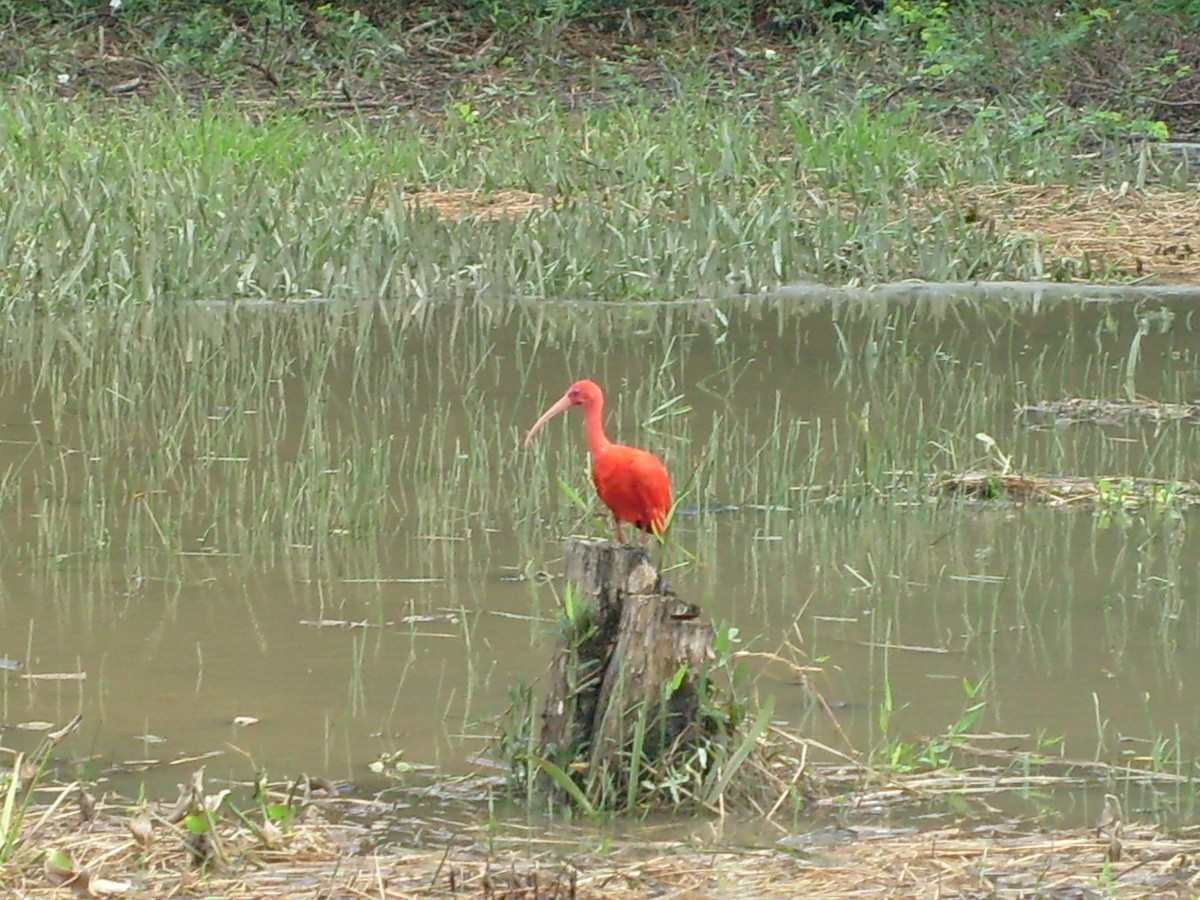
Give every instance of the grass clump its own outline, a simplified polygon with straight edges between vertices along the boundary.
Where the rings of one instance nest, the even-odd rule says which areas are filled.
[[[558,617],[562,637],[548,676],[540,716],[535,711],[535,694],[527,689],[518,692],[499,732],[495,747],[510,772],[513,792],[531,801],[540,793],[552,800],[565,799],[594,822],[615,814],[687,807],[720,808],[777,809],[791,796],[793,809],[802,803],[803,779],[782,777],[771,763],[768,738],[775,701],[771,697],[756,707],[748,698],[747,670],[736,628],[724,624],[715,628],[700,618],[698,609],[680,600],[660,578],[643,551],[595,541],[567,541],[565,557],[569,580]]]
[[[24,828],[25,818],[35,806],[35,795],[47,775],[54,751],[61,742],[76,731],[82,720],[77,716],[64,726],[46,735],[35,750],[28,754],[12,753],[12,765],[5,770],[0,770],[0,873],[17,859],[18,855],[31,849],[24,844],[46,819],[44,814],[39,825],[31,829]]]

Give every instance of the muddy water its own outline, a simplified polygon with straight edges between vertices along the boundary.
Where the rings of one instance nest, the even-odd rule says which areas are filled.
[[[1034,424],[1013,412],[1017,404],[1072,395],[1118,397],[1126,390],[1170,402],[1200,402],[1200,338],[1185,298],[974,298],[953,294],[912,299],[794,297],[785,301],[629,309],[541,304],[498,310],[435,310],[405,321],[367,309],[195,310],[145,319],[40,324],[10,335],[1,408],[0,645],[4,747],[30,747],[38,725],[82,712],[85,725],[66,750],[84,773],[165,794],[205,755],[210,776],[248,779],[259,766],[278,777],[303,771],[378,788],[367,764],[386,751],[446,773],[470,771],[518,679],[539,677],[549,656],[556,586],[526,576],[555,569],[559,537],[605,527],[564,500],[555,479],[589,491],[578,422],[549,428],[534,451],[521,451],[518,436],[573,377],[592,376],[610,390],[609,433],[659,449],[681,484],[697,471],[674,535],[698,560],[672,574],[678,591],[738,628],[749,650],[778,651],[786,641],[824,669],[812,682],[834,709],[841,732],[859,750],[946,732],[972,703],[987,703],[971,732],[1013,735],[976,743],[1118,762],[1164,752],[1191,761],[1200,750],[1195,658],[1200,647],[1194,514],[1131,515],[930,501],[922,486],[928,474],[1002,462],[1020,471],[1193,478],[1200,436],[1190,423]],[[842,739],[785,669],[765,667],[758,691],[778,695],[777,715],[839,746]],[[1187,818],[1194,813],[1178,796],[1138,796],[1135,803]],[[1085,797],[1054,802],[1068,820],[1090,816]],[[880,710],[889,695],[893,710],[883,735]]]

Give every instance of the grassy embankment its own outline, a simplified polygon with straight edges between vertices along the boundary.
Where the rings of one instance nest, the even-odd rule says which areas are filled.
[[[399,304],[458,297],[596,297],[615,300],[671,299],[760,290],[806,278],[834,284],[926,279],[1186,277],[1196,255],[1176,214],[1191,167],[1187,157],[1155,146],[1172,128],[1185,129],[1188,105],[1172,98],[1192,82],[1184,20],[1125,8],[1037,15],[981,6],[953,15],[931,4],[897,4],[889,15],[788,38],[759,32],[610,33],[539,22],[543,40],[523,43],[513,32],[454,32],[446,19],[414,31],[410,21],[381,26],[330,11],[316,15],[315,38],[226,13],[155,14],[142,2],[112,12],[41,23],[23,18],[10,56],[1,176],[9,198],[0,236],[0,301],[5,306],[103,307],[187,299],[376,298]],[[1116,58],[1139,68],[1110,93],[1084,75],[1105,55],[1134,42]]]

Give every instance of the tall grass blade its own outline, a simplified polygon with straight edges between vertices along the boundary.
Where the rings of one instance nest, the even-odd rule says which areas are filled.
[[[771,694],[761,708],[753,724],[729,759],[719,770],[719,777],[705,796],[704,802],[712,806],[717,802],[759,741],[767,733],[775,705],[775,697]]]
[[[570,797],[576,805],[593,823],[598,824],[602,821],[602,817],[571,777],[553,762],[540,756],[532,755],[528,758],[550,777],[554,783]]]

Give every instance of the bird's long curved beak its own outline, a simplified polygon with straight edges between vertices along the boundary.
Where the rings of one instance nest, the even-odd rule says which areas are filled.
[[[524,441],[524,446],[527,446],[538,431],[552,418],[562,412],[568,409],[573,405],[568,395],[564,395],[544,412],[541,416],[530,429],[527,434]]]

